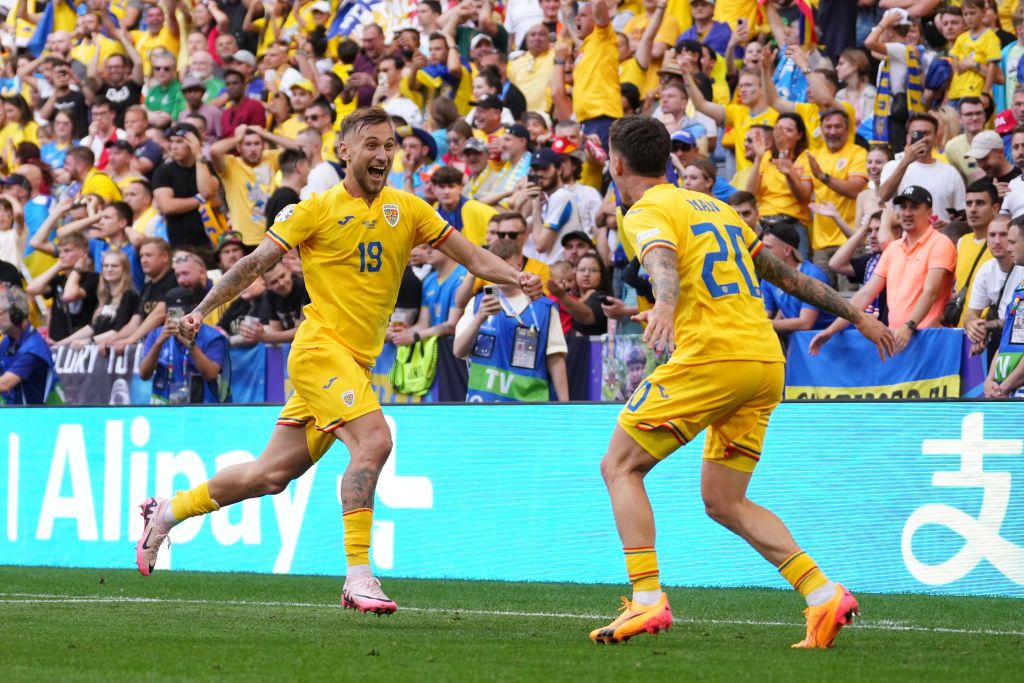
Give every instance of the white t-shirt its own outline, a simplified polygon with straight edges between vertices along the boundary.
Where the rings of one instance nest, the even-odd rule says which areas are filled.
[[[300,199],[305,200],[309,198],[314,194],[318,194],[327,191],[342,181],[334,167],[331,163],[324,161],[312,169],[307,179],[307,183],[302,189],[300,193]]]
[[[925,188],[930,192],[933,200],[932,212],[945,222],[951,220],[946,209],[953,208],[960,209],[965,206],[965,187],[963,178],[955,168],[939,160],[928,164],[915,161],[905,171],[894,198],[908,186],[915,185]],[[896,169],[899,160],[892,160],[883,167],[880,180],[883,185]]]
[[[591,186],[576,182],[569,188],[572,194],[574,209],[578,217],[579,222],[585,232],[590,236],[596,226],[596,216],[602,203],[602,198],[599,192]]]
[[[1003,199],[1001,204],[1000,213],[1008,216],[1012,219],[1024,213],[1024,176],[1019,176],[1011,180],[1008,186],[1009,192]]]
[[[549,327],[547,341],[547,355],[567,353],[567,345],[557,310],[553,309],[549,318]],[[460,336],[470,328],[475,313],[472,301],[466,308],[456,327],[455,337]],[[517,294],[510,296],[506,296],[506,300],[513,310],[521,316],[530,303],[530,299],[524,294]],[[513,317],[506,309],[502,302],[503,314],[508,316]],[[528,315],[523,320],[530,325],[530,319]]]
[[[542,253],[537,250],[531,233],[524,246],[523,252],[528,258],[532,258],[549,265],[562,257],[561,237],[571,231],[584,231],[589,235],[593,230],[587,226],[581,225],[579,212],[575,210],[573,195],[564,185],[545,198],[545,203],[542,214],[542,219],[545,229],[554,230],[558,233],[554,244],[549,252]]]
[[[385,100],[381,103],[381,107],[390,115],[400,117],[406,121],[410,126],[421,127],[423,122],[423,111],[410,99],[403,96],[397,96]]]
[[[995,259],[991,259],[980,265],[975,276],[968,307],[979,312],[994,304],[1002,291],[1002,296],[998,303],[998,309],[999,319],[1005,319],[1005,311],[1012,298],[1016,286],[1024,280],[1024,266],[1014,266],[1009,274],[1009,281],[1006,273],[1000,269],[999,264]]]

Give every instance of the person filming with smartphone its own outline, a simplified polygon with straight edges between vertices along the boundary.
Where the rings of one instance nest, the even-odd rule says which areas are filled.
[[[144,343],[144,354],[138,370],[142,380],[152,380],[152,404],[230,403],[230,361],[228,355],[228,339],[220,330],[204,323],[193,337],[187,338],[179,332],[179,320],[197,306],[202,296],[194,290],[176,286],[168,292],[166,299],[166,323],[147,334]]]

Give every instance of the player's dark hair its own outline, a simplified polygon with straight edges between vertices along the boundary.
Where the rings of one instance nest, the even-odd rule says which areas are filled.
[[[340,136],[344,139],[360,131],[365,128],[382,124],[392,124],[392,117],[382,108],[378,106],[358,109],[344,118],[341,124],[340,131]]]
[[[435,186],[444,186],[461,185],[464,180],[464,174],[456,168],[448,166],[443,166],[434,171],[431,177],[431,184]]]
[[[615,121],[610,130],[610,146],[617,154],[622,156],[625,162],[634,173],[643,177],[659,177],[664,175],[671,151],[671,138],[665,126],[659,121],[650,117],[637,115],[622,118]]]

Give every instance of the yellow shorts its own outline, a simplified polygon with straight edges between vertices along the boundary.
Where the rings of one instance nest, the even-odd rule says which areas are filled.
[[[770,415],[782,398],[784,386],[784,364],[755,361],[723,361],[694,365],[668,363],[658,367],[635,391],[619,416],[619,425],[654,458],[663,459],[709,427],[703,457],[741,471],[752,472],[759,460]]]
[[[289,375],[295,390],[280,413],[277,425],[303,427],[306,431],[307,443],[312,460],[316,462],[333,445],[335,438],[333,431],[351,420],[380,409],[378,398],[370,383],[370,370],[358,364],[346,348],[335,343],[314,348],[291,348],[288,360]]]

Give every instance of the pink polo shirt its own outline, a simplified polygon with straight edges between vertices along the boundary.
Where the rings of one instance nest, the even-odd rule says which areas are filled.
[[[928,271],[937,268],[946,271],[947,277],[938,297],[923,320],[919,321],[919,327],[940,327],[944,308],[951,296],[956,262],[956,248],[949,239],[929,226],[923,237],[912,247],[908,247],[906,235],[892,244],[884,251],[874,273],[886,279],[886,290],[889,313],[889,327],[895,329],[904,325],[909,319],[922,295]]]

